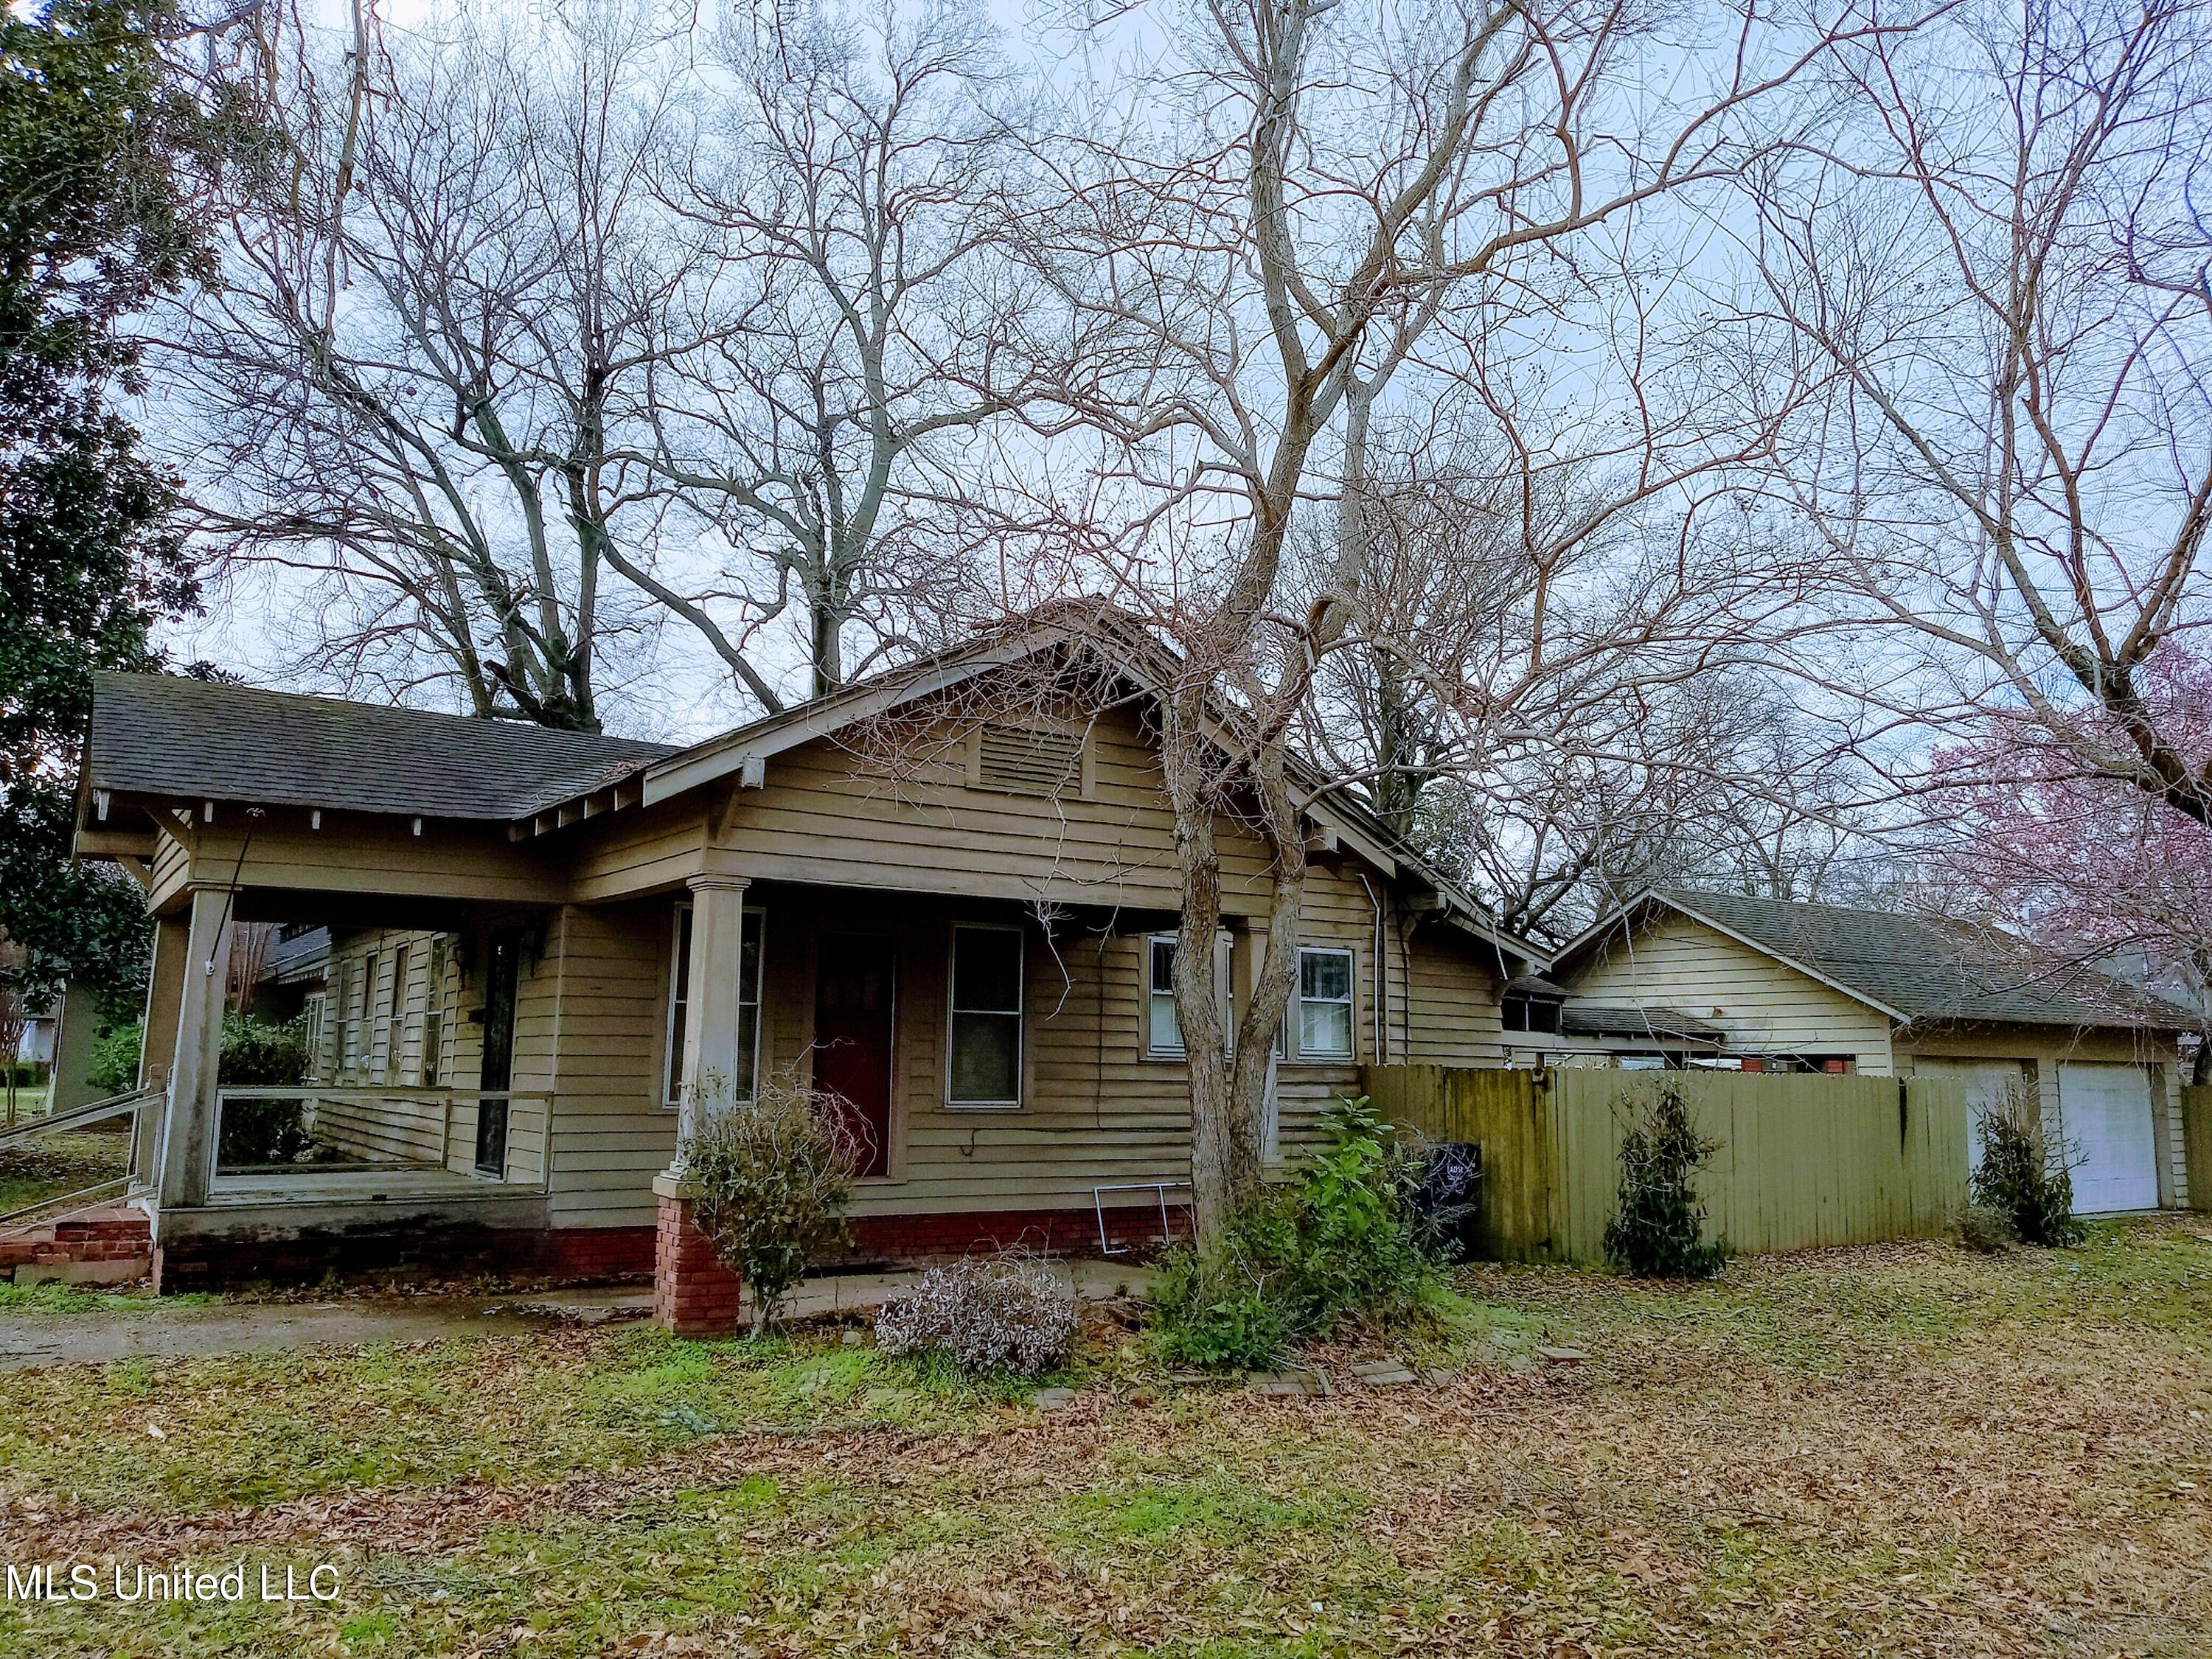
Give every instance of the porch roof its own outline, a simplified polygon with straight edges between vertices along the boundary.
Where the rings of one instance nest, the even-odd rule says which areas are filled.
[[[96,672],[85,765],[86,787],[97,791],[504,823],[623,778],[675,750],[656,744],[169,676]]]

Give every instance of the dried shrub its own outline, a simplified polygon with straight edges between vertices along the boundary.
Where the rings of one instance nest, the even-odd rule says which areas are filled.
[[[719,1101],[714,1079],[702,1085],[697,1130],[684,1148],[684,1173],[695,1189],[694,1219],[714,1243],[720,1258],[744,1281],[755,1301],[754,1334],[765,1330],[778,1304],[811,1265],[849,1242],[845,1212],[866,1154],[835,1097],[807,1089],[787,1073],[766,1078],[750,1098]]]
[[[2070,1170],[2062,1148],[2047,1144],[2043,1130],[2039,1101],[2034,1090],[2023,1079],[2009,1080],[1978,1119],[1983,1138],[1983,1158],[1969,1184],[1973,1202],[2004,1214],[2018,1240],[2033,1245],[2064,1246],[2078,1243],[2084,1236],[2083,1225],[2074,1217]]]
[[[1638,1276],[1697,1279],[1715,1277],[1728,1261],[1726,1242],[1704,1238],[1706,1208],[1693,1186],[1693,1176],[1711,1161],[1721,1144],[1699,1134],[1690,1120],[1687,1104],[1678,1085],[1662,1084],[1650,1104],[1629,1127],[1620,1147],[1620,1177],[1616,1212],[1607,1226],[1603,1244],[1609,1261]]]
[[[1985,1255],[2002,1254],[2011,1250],[2019,1241],[2010,1217],[2004,1211],[1985,1204],[1969,1203],[1960,1208],[1954,1225],[1957,1240],[1963,1248]]]
[[[1041,1257],[1012,1252],[997,1256],[969,1258],[926,1271],[910,1291],[883,1305],[875,1327],[878,1348],[890,1355],[939,1351],[971,1374],[1011,1371],[1030,1376],[1066,1363],[1071,1352],[1078,1324],[1073,1285]]]

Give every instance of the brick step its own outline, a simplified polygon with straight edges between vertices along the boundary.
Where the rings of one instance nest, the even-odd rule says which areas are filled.
[[[151,1228],[146,1213],[132,1206],[104,1206],[0,1234],[0,1276],[27,1283],[54,1279],[74,1283],[119,1283],[142,1277],[151,1269]]]

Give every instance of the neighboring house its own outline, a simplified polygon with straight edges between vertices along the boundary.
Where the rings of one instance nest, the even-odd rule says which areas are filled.
[[[883,1257],[1021,1241],[1066,1249],[1147,1240],[1188,1177],[1188,1104],[1167,967],[1181,892],[1143,666],[1061,703],[1038,698],[1075,645],[1066,630],[1045,627],[947,653],[684,749],[161,677],[96,677],[77,847],[136,870],[159,921],[143,1080],[167,1086],[152,1200],[164,1281],[259,1273],[456,1228],[561,1271],[642,1270],[684,1197],[667,1171],[686,1102],[790,1079],[839,1095],[869,1149],[854,1216],[860,1249]],[[1271,1146],[1284,1154],[1313,1135],[1317,1112],[1375,1060],[1501,1065],[1500,988],[1545,958],[1409,857],[1356,805],[1325,792],[1314,798],[1297,998],[1276,1069]],[[216,1087],[208,962],[234,922],[283,923],[261,982],[311,1022],[311,1082],[289,1091]],[[1233,1002],[1249,994],[1267,910],[1262,848],[1224,813],[1221,979]],[[311,1152],[270,1138],[270,1121],[304,1111]]]
[[[1558,952],[1539,998],[1506,1000],[1506,1042],[1516,1063],[1663,1065],[1960,1077],[1978,1109],[2014,1079],[2034,1085],[2046,1117],[2074,1157],[2076,1208],[2088,1213],[2180,1205],[2187,1198],[2179,1101],[2181,1037],[2198,1026],[2197,1017],[2139,988],[2056,957],[2008,932],[1892,913],[1668,888],[1650,892],[1611,914]]]
[[[32,1012],[24,1018],[15,1057],[18,1063],[29,1063],[43,1068],[51,1066],[55,1060],[61,1010],[57,1002]]]

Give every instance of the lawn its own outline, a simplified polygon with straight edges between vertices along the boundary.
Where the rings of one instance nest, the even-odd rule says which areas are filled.
[[[127,1133],[103,1129],[59,1133],[35,1139],[27,1146],[0,1149],[0,1215],[120,1178],[127,1170],[130,1145]]]
[[[818,1334],[763,1346],[680,1342],[648,1329],[578,1331],[331,1353],[0,1374],[0,1559],[285,1569],[336,1563],[342,1588],[334,1603],[0,1605],[0,1650],[43,1655],[1150,1654],[1184,1656],[1426,1654],[2207,1654],[2212,1644],[2212,1224],[2171,1218],[2100,1229],[2083,1249],[1986,1260],[1932,1244],[1738,1263],[1716,1285],[1678,1291],[1555,1270],[1470,1270],[1448,1325],[1419,1346],[1370,1340],[1319,1355],[1337,1392],[1304,1401],[1161,1375],[1134,1337],[1093,1334],[1064,1411]],[[1365,1389],[1346,1366],[1387,1351],[1449,1372],[1413,1389]]]

